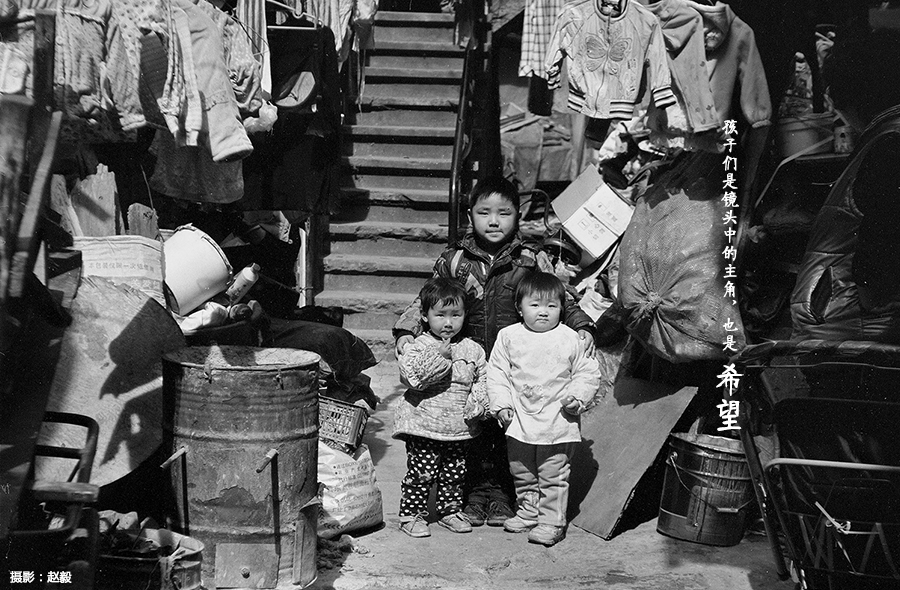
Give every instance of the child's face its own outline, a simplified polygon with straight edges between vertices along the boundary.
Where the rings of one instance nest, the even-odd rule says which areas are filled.
[[[454,301],[453,303],[445,305],[440,302],[433,306],[422,316],[424,321],[428,324],[430,332],[436,337],[442,339],[450,339],[460,332],[463,326],[465,318],[465,311],[463,302],[459,301]]]
[[[492,193],[476,202],[474,206],[469,210],[469,215],[475,236],[483,248],[489,252],[495,252],[510,240],[516,229],[518,212],[510,200],[496,193]]]
[[[549,331],[556,327],[559,323],[561,311],[561,305],[559,300],[554,298],[540,297],[529,295],[523,297],[519,306],[519,310],[522,316],[524,323],[529,330],[540,333]]]

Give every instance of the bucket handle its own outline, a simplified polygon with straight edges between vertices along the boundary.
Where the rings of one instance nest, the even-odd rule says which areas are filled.
[[[186,446],[182,446],[159,466],[162,469],[168,469],[177,459],[181,458],[182,499],[184,516],[183,529],[185,535],[190,535],[189,516],[188,487],[187,478],[187,458],[188,450]]]
[[[749,505],[753,502],[753,497],[738,507],[722,507],[714,505],[708,500],[696,494],[691,487],[688,487],[682,478],[679,470],[682,469],[676,464],[676,459],[678,455],[677,451],[673,451],[668,457],[666,462],[674,468],[674,472],[680,484],[695,498],[702,503],[714,509],[719,513],[735,514]],[[690,474],[695,478],[706,485],[709,488],[714,488],[711,482],[695,474]]]
[[[281,557],[280,537],[281,533],[280,528],[280,518],[279,477],[279,471],[278,458],[279,452],[277,448],[271,448],[265,455],[260,465],[256,469],[257,474],[261,473],[266,467],[270,468],[271,493],[273,513],[273,528],[275,539],[276,554]],[[280,383],[280,370],[278,375]]]

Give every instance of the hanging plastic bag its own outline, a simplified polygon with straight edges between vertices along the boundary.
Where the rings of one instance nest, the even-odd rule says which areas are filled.
[[[325,539],[335,538],[345,533],[378,525],[383,522],[383,508],[381,491],[377,486],[374,467],[368,447],[363,443],[352,456],[332,448],[320,441],[318,445],[318,479],[320,486],[321,505],[317,530],[318,536]]]

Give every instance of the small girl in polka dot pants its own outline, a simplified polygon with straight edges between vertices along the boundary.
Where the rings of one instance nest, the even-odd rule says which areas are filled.
[[[486,416],[488,399],[485,388],[486,358],[482,347],[470,339],[459,336],[464,324],[466,295],[463,285],[454,279],[434,278],[427,281],[420,294],[422,320],[428,329],[405,348],[399,359],[401,381],[409,387],[396,409],[393,437],[406,441],[407,459],[407,473],[401,483],[400,530],[413,537],[429,537],[427,502],[431,486],[437,486],[436,509],[439,525],[457,533],[472,532],[472,527],[467,515],[462,511],[468,442],[480,433],[480,420]]]

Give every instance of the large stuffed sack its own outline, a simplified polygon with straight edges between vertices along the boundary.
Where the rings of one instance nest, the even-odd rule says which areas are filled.
[[[640,197],[622,240],[619,293],[626,329],[652,353],[673,363],[706,360],[724,359],[742,349],[746,342],[742,323],[735,299],[725,296],[726,281],[723,251],[728,243],[725,232],[728,226],[723,221],[727,209],[723,200],[723,155],[699,153],[687,153]],[[724,350],[729,335],[733,337],[733,350]]]

